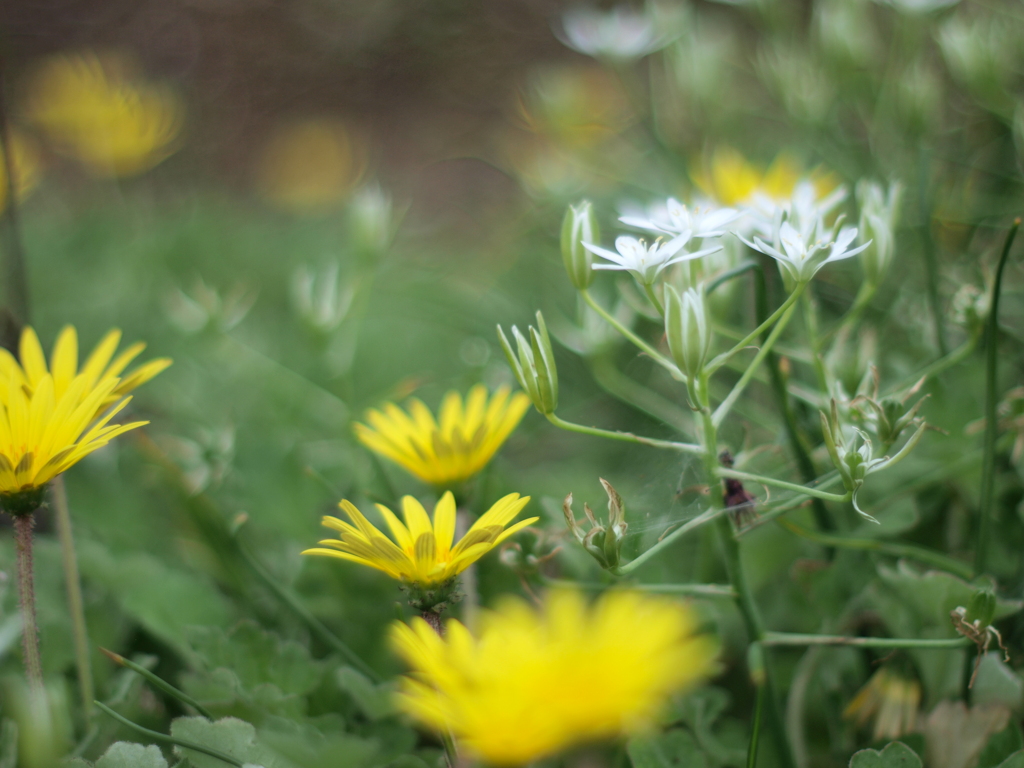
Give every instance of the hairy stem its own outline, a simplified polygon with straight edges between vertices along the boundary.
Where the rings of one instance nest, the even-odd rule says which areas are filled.
[[[762,639],[763,644],[767,646],[810,646],[814,645],[847,646],[892,649],[905,649],[910,648],[940,650],[962,648],[972,643],[967,637],[940,639],[859,637],[771,632],[765,632]]]
[[[716,476],[736,479],[748,482],[752,482],[794,491],[809,496],[837,502],[848,502],[852,497],[850,493],[836,494],[801,485],[764,476],[738,471],[722,467],[718,467],[715,472]]]
[[[94,689],[90,655],[90,647],[79,572],[73,536],[72,525],[66,491],[62,476],[56,476],[51,485],[51,490],[61,548],[69,610],[72,622],[72,631],[76,666],[83,709],[87,721],[91,719],[93,711]]]
[[[19,585],[19,602],[23,623],[23,658],[28,682],[33,693],[41,695],[43,691],[43,682],[34,591],[33,568],[33,541],[34,513],[14,515],[14,526],[16,538],[16,554]]]
[[[545,416],[555,426],[566,430],[599,437],[645,445],[652,447],[694,454],[699,454],[702,450],[700,445],[654,439],[636,435],[632,433],[620,432],[585,426],[565,421],[552,413]]]
[[[586,289],[579,292],[587,304],[623,336],[649,356],[656,362],[677,377],[686,378],[674,363],[660,353],[653,347],[620,322],[595,300]]]

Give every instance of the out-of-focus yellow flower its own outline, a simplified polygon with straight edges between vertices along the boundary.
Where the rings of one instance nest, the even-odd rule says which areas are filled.
[[[548,136],[568,147],[577,148],[592,147],[618,135],[635,118],[627,98],[618,82],[602,68],[573,66],[547,70],[537,74],[527,89],[519,95],[519,112],[531,131]]]
[[[12,131],[8,134],[11,151],[11,164],[13,168],[15,199],[19,201],[28,195],[38,183],[42,170],[40,157],[36,146],[28,137],[17,131]],[[0,212],[7,206],[7,187],[6,164],[4,160],[3,149],[0,149]]]
[[[740,153],[731,147],[720,146],[711,155],[706,163],[691,174],[694,182],[703,192],[723,205],[731,206],[748,202],[757,195],[763,195],[774,200],[787,198],[792,195],[797,184],[805,175],[801,166],[792,155],[785,152],[778,154],[766,171],[753,165]],[[810,175],[819,197],[823,197],[838,186],[839,182],[830,172],[814,171]]]
[[[401,680],[400,707],[433,730],[454,735],[460,747],[489,765],[522,765],[582,742],[611,738],[649,728],[670,694],[698,682],[712,672],[718,643],[711,637],[698,634],[692,610],[674,601],[623,590],[609,591],[590,608],[579,593],[567,590],[550,593],[540,613],[518,599],[508,598],[493,612],[484,612],[475,638],[460,622],[450,620],[443,639],[422,619],[392,626],[391,639],[397,651],[412,666],[412,677]]]
[[[874,718],[873,739],[891,741],[915,730],[921,697],[921,687],[918,681],[900,674],[888,667],[882,666],[867,682],[845,708],[843,718],[853,720],[859,728]]]
[[[130,401],[126,393],[154,376],[170,364],[166,358],[150,361],[122,379],[120,374],[145,345],[135,344],[111,362],[120,337],[120,331],[111,331],[89,357],[80,372],[77,366],[77,334],[69,325],[62,332],[54,349],[49,371],[36,334],[29,327],[23,332],[19,351],[20,363],[8,352],[0,350],[0,452],[0,507],[15,514],[31,513],[38,506],[47,482],[120,434],[148,423],[143,421],[120,425],[109,423]]]
[[[395,538],[394,542],[372,525],[354,505],[344,499],[340,505],[354,525],[330,516],[323,517],[323,525],[338,531],[342,538],[323,540],[319,544],[330,549],[315,548],[307,550],[302,554],[323,555],[353,561],[379,570],[397,580],[423,586],[447,582],[517,531],[540,519],[535,517],[521,521],[509,528],[505,528],[531,499],[515,493],[503,497],[478,519],[461,540],[453,546],[456,517],[456,507],[453,495],[447,491],[435,506],[433,524],[420,503],[410,495],[402,499],[403,524],[385,505],[376,505]]]
[[[443,399],[438,421],[420,399],[412,398],[407,405],[408,413],[392,403],[384,404],[383,411],[372,409],[365,414],[369,426],[357,422],[355,429],[358,439],[368,448],[398,464],[424,481],[439,486],[462,481],[472,477],[486,465],[516,427],[531,404],[529,398],[520,391],[511,396],[509,387],[500,387],[489,400],[486,387],[479,383],[468,392],[464,405],[459,392],[451,391]]]
[[[343,200],[349,193],[365,171],[365,163],[348,132],[340,121],[323,119],[310,119],[291,122],[277,128],[264,147],[257,169],[257,180],[260,191],[269,201],[285,209],[302,212],[323,210]]]
[[[38,67],[28,82],[26,114],[51,138],[58,150],[76,158],[97,176],[130,176],[149,170],[173,153],[182,127],[184,110],[179,98],[168,88],[145,82],[134,74],[134,69],[126,58],[111,54],[101,56],[87,52],[78,56],[64,55],[52,57]]]

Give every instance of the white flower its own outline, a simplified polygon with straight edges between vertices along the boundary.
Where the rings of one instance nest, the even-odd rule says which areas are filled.
[[[652,285],[663,269],[674,263],[697,258],[720,250],[721,245],[695,252],[680,252],[691,238],[691,232],[686,232],[664,243],[660,237],[648,246],[645,240],[623,235],[617,238],[615,242],[617,253],[589,243],[584,243],[584,247],[593,253],[611,262],[607,264],[594,264],[592,269],[623,270],[628,271],[645,285]]]
[[[878,285],[882,277],[885,273],[894,254],[894,238],[901,187],[900,183],[891,183],[886,193],[878,183],[862,179],[856,186],[856,194],[860,209],[859,230],[872,240],[872,247],[866,250],[861,260],[866,279],[870,285]]]
[[[801,233],[787,221],[782,222],[771,246],[755,234],[752,243],[741,237],[748,246],[777,260],[782,271],[796,282],[808,282],[824,264],[852,257],[864,250],[869,243],[850,250],[849,246],[857,236],[858,230],[853,227],[842,227],[836,236],[835,230],[825,231],[820,217],[814,226]]]
[[[888,5],[903,13],[912,14],[925,13],[950,7],[957,4],[960,0],[876,0],[879,4]]]
[[[745,212],[730,208],[718,208],[708,205],[689,207],[674,198],[669,198],[665,204],[651,207],[646,218],[635,216],[623,216],[619,219],[622,223],[641,229],[675,235],[689,232],[693,238],[711,238],[723,236],[726,231],[724,227],[744,215]]]
[[[750,215],[752,222],[752,229],[764,237],[772,236],[784,216],[801,233],[808,233],[840,203],[846,199],[848,192],[842,185],[823,197],[819,197],[814,183],[806,179],[797,183],[790,198],[774,198],[760,192],[756,192],[746,212]]]
[[[666,24],[647,8],[641,13],[625,6],[619,6],[606,12],[594,8],[584,7],[572,9],[563,14],[562,21],[563,34],[558,37],[567,46],[578,52],[592,57],[625,60],[641,58],[668,45],[679,33],[671,23]]]

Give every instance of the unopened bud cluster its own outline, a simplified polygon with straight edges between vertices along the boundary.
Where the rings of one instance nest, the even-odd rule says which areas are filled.
[[[536,315],[537,327],[529,326],[528,331],[528,339],[516,326],[512,326],[512,333],[518,349],[514,352],[500,325],[498,327],[499,340],[519,384],[528,395],[536,409],[541,413],[547,415],[555,411],[558,400],[558,382],[552,346],[542,314],[539,310]]]
[[[666,283],[664,292],[665,300],[665,328],[669,349],[676,364],[691,382],[696,380],[702,372],[711,345],[711,328],[702,287],[686,289],[682,294]]]
[[[584,503],[584,513],[591,526],[589,530],[584,530],[580,522],[576,520],[572,510],[573,498],[571,493],[566,496],[563,502],[563,511],[568,527],[587,552],[593,556],[604,569],[616,568],[620,564],[621,546],[626,534],[628,525],[625,520],[625,511],[622,498],[608,481],[601,478],[600,481],[608,497],[608,522],[599,522],[588,505]]]
[[[593,282],[593,255],[583,244],[600,242],[600,231],[592,204],[588,201],[583,201],[576,205],[570,205],[564,217],[561,232],[561,249],[564,265],[572,284],[579,290],[586,290]]]

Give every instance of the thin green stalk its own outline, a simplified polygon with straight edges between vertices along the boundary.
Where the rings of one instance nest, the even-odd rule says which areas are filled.
[[[590,359],[592,375],[599,386],[611,395],[657,420],[666,423],[684,434],[692,431],[690,415],[661,395],[621,373],[612,361],[604,355]]]
[[[343,641],[310,612],[291,591],[281,584],[258,562],[245,545],[238,541],[238,550],[242,558],[250,568],[270,590],[304,622],[310,630],[326,644],[338,653],[351,665],[375,682],[380,682],[380,676],[371,668]]]
[[[596,302],[587,290],[581,290],[580,294],[587,304],[622,335],[649,356],[656,362],[675,376],[684,379],[686,379],[675,364],[625,326],[603,308],[600,304]]]
[[[92,719],[92,703],[95,697],[91,664],[89,639],[73,532],[66,490],[62,475],[58,475],[51,483],[51,491],[61,549],[70,616],[72,623],[72,636],[74,647],[76,668],[84,715],[87,722]]]
[[[917,373],[903,381],[892,390],[891,396],[900,396],[912,388],[921,380],[931,378],[967,358],[974,350],[980,337],[981,333],[973,333],[969,339],[956,349],[922,369]]]
[[[23,660],[29,685],[33,694],[43,695],[43,681],[34,590],[33,555],[33,541],[34,513],[13,515],[16,538],[16,555],[18,575],[19,602],[23,623],[22,633],[23,649]]]
[[[751,732],[751,737],[748,746],[746,768],[756,768],[758,749],[765,695],[765,685],[761,684],[756,686],[756,700]]]
[[[939,297],[939,284],[938,265],[931,230],[931,209],[929,195],[931,187],[927,178],[929,166],[927,150],[922,144],[920,161],[919,198],[919,214],[921,218],[922,252],[925,263],[929,304],[931,309],[937,345],[941,356],[945,356],[948,350]]]
[[[545,416],[555,426],[569,431],[621,441],[635,443],[663,449],[687,453],[698,454],[703,451],[700,445],[661,440],[639,436],[632,433],[606,430],[592,427],[588,427],[563,420],[552,413]]]
[[[763,343],[754,359],[726,398],[712,414],[711,420],[715,427],[719,426],[735,402],[739,397],[778,338],[787,325],[792,316],[795,305],[791,303],[773,329],[767,340]],[[793,295],[797,295],[800,291],[799,287]]]
[[[660,316],[664,317],[664,308],[662,304],[654,290],[653,285],[644,284],[645,293]]]
[[[753,261],[747,261],[726,272],[709,282],[705,290],[706,295],[710,295],[723,284],[752,270],[759,270],[759,265]]]
[[[860,637],[772,632],[764,632],[762,643],[767,646],[811,646],[815,645],[836,646],[847,646],[888,649],[920,649],[943,650],[960,648],[970,645],[972,641],[965,637],[945,639],[890,638],[868,637]]]
[[[834,326],[822,336],[822,341],[828,341],[843,328],[847,326],[855,327],[860,320],[865,310],[877,292],[877,287],[864,280],[852,305]]]
[[[751,332],[729,350],[717,356],[708,363],[705,369],[708,375],[712,374],[733,356],[749,346],[779,319],[787,315],[790,309],[805,291],[808,283],[800,283],[785,301],[767,319],[762,322]]]
[[[726,514],[727,510],[720,508],[712,508],[686,522],[646,550],[633,560],[626,564],[610,570],[614,575],[623,576],[630,574],[653,557],[673,544],[677,539],[707,523]]]
[[[100,648],[100,651],[113,661],[120,666],[130,669],[141,676],[156,688],[166,693],[172,697],[196,710],[200,715],[212,721],[214,717],[207,709],[189,695],[167,682],[145,667],[105,648]]]
[[[701,583],[697,584],[608,584],[597,582],[579,582],[571,580],[544,578],[543,582],[545,586],[557,588],[561,587],[600,591],[608,589],[623,589],[644,592],[663,594],[675,594],[704,597],[718,597],[735,599],[738,595],[732,585],[708,584]]]
[[[108,715],[123,725],[145,736],[154,741],[172,745],[202,753],[220,760],[238,768],[244,768],[244,763],[228,754],[212,748],[145,728],[129,720],[116,712],[101,702],[95,701],[95,706]]]
[[[824,367],[819,336],[817,314],[811,294],[808,292],[803,298],[802,305],[807,335],[812,354],[812,362],[820,389],[824,392],[831,392],[827,373]]]
[[[818,476],[817,470],[802,439],[789,395],[787,384],[781,370],[776,352],[772,350],[766,358],[771,384],[783,422],[790,448],[795,458],[802,478],[805,484],[814,482]],[[755,301],[756,313],[759,320],[767,315],[767,286],[763,269],[760,264],[754,264]],[[819,530],[831,531],[836,527],[822,499],[815,497],[812,501],[812,512]],[[825,550],[829,560],[832,556],[832,549]]]
[[[915,545],[871,539],[856,539],[822,533],[804,528],[787,520],[778,520],[779,524],[796,535],[829,547],[842,548],[877,552],[895,557],[904,557],[934,566],[968,580],[973,578],[974,572],[971,566],[941,553]]]
[[[715,474],[720,477],[731,478],[748,482],[752,482],[798,492],[814,498],[838,502],[848,502],[852,497],[851,493],[837,494],[824,491],[798,484],[758,475],[721,467],[716,467]]]
[[[979,525],[974,568],[976,573],[981,574],[986,572],[993,509],[995,468],[995,446],[998,428],[996,408],[997,394],[997,380],[998,312],[1003,273],[1014,238],[1021,223],[1021,218],[1016,218],[1008,232],[996,271],[988,316],[986,322],[986,375],[984,416],[985,420],[984,451],[979,509]]]

